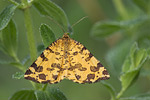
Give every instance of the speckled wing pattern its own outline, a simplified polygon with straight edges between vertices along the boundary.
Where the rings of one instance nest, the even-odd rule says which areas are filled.
[[[51,83],[49,84],[57,83],[64,79],[65,78],[73,81],[79,83],[92,83],[101,80],[109,79],[110,76],[107,71],[103,66],[87,49],[80,43],[70,38],[68,34],[66,33],[65,33],[62,38],[59,39],[54,42],[42,52],[42,53],[37,59],[29,68],[24,75],[25,79],[31,80],[35,82],[42,83]]]
[[[69,59],[70,66],[68,68],[68,79],[75,81],[73,82],[82,83],[91,83],[96,82],[100,80],[104,80],[109,79],[110,76],[107,71],[99,61],[87,50],[85,46],[84,46],[80,43],[72,39],[70,39],[71,44],[72,44],[70,48],[70,50],[71,48],[69,57],[70,61]]]
[[[59,39],[54,42],[42,52],[42,53],[37,59],[29,68],[26,72],[24,76],[26,80],[27,79],[40,83],[55,83],[59,82],[63,79],[63,75],[67,72],[62,70],[64,69],[62,65],[63,63],[63,57],[60,55],[63,55],[63,51],[64,47],[61,45],[62,41],[62,39]]]

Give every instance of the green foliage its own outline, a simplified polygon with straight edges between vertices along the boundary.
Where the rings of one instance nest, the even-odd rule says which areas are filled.
[[[150,6],[150,0],[141,0],[143,1],[139,0],[133,0],[134,3],[142,10],[146,13],[149,13],[150,9],[149,4]]]
[[[43,40],[44,46],[47,47],[53,42],[56,40],[55,36],[53,32],[49,26],[45,24],[42,24],[40,28],[40,32]]]
[[[64,95],[59,89],[53,88],[48,88],[47,90],[47,94],[49,94],[52,99],[53,97],[53,100],[67,100],[67,99]]]
[[[111,98],[114,100],[116,99],[116,91],[112,85],[103,81],[101,83],[108,89],[111,95]]]
[[[67,99],[64,95],[59,89],[53,88],[48,87],[46,91],[35,91],[35,94],[37,98],[37,100],[67,100]]]
[[[24,77],[24,73],[22,72],[17,72],[11,76],[13,77],[11,78],[20,79]]]
[[[67,31],[68,25],[69,24],[67,19],[66,15],[62,9],[54,3],[48,0],[36,0],[33,4],[33,6],[37,9],[40,14],[44,16],[48,16],[49,18],[55,22],[55,20],[57,24],[61,26],[64,31]]]
[[[54,88],[49,88],[48,86],[47,90],[44,91],[40,90],[21,90],[12,95],[9,100],[67,100],[63,93],[58,89]]]
[[[14,22],[11,20],[5,29],[2,30],[2,41],[1,39],[3,46],[3,51],[4,51],[9,55],[15,58],[16,57],[17,47],[18,38],[17,37],[18,34],[17,33],[16,27]]]
[[[29,57],[25,57],[23,61],[22,62],[19,60],[17,55],[18,37],[16,26],[14,21],[12,20],[11,20],[15,10],[17,7],[17,5],[19,9],[24,10],[25,26],[26,26],[28,42],[29,44],[30,56],[31,60],[34,60],[35,59],[37,54],[36,52],[36,48],[33,33],[33,28],[30,16],[30,13],[29,8],[32,4],[32,2],[26,2],[26,0],[22,0],[22,1],[19,5],[17,2],[9,0],[14,4],[10,5],[3,10],[0,15],[0,30],[2,30],[0,41],[0,50],[11,57],[14,58],[14,61],[0,61],[2,65],[3,64],[9,64],[21,70],[23,72],[16,72],[16,73],[12,75],[12,78],[20,79],[23,78],[25,69],[24,64],[25,66],[29,59]],[[14,94],[14,95],[10,97],[10,100],[44,100],[51,100],[49,99],[58,100],[67,100],[63,93],[58,90],[60,89],[46,89],[47,85],[41,86],[43,85],[39,84],[33,83],[34,90],[22,90],[15,93]],[[56,23],[62,26],[63,29],[67,30],[68,24],[67,18],[63,10],[55,4],[48,0],[42,1],[38,0],[40,1],[34,1],[34,3],[33,4],[37,11],[40,12],[41,15],[48,16],[51,20],[55,21],[56,19]],[[52,42],[56,40],[55,36],[51,29],[50,29],[48,25],[44,24],[42,24],[40,28],[40,30],[44,45],[47,46]],[[43,8],[41,11],[39,7],[41,7]],[[47,13],[43,13],[44,10]],[[40,49],[43,48],[41,45]]]
[[[141,69],[148,70],[144,68],[146,65],[149,66],[150,54],[150,36],[149,34],[150,30],[149,26],[150,18],[149,19],[150,10],[149,3],[150,5],[150,0],[132,0],[132,2],[136,8],[139,8],[141,12],[138,12],[141,14],[131,14],[125,6],[125,4],[120,0],[112,0],[117,12],[120,17],[112,20],[102,21],[97,21],[93,26],[91,30],[91,34],[94,38],[101,39],[106,39],[108,48],[104,47],[105,50],[101,52],[106,54],[106,62],[110,67],[109,73],[111,73],[111,77],[110,81],[106,82],[102,81],[101,83],[107,88],[111,96],[111,100],[150,100],[150,93],[145,93],[141,95],[135,95],[135,96],[128,94],[130,96],[122,97],[126,91],[133,85],[140,76]],[[43,41],[40,45],[36,46],[37,40],[35,39],[34,26],[34,22],[31,18],[32,14],[30,9],[34,9],[36,11],[43,17],[49,18],[52,21],[57,25],[64,31],[72,30],[70,26],[69,27],[69,22],[65,12],[56,4],[49,0],[21,0],[19,3],[14,0],[9,0],[12,4],[8,5],[0,14],[0,50],[6,55],[12,59],[10,60],[0,60],[0,64],[8,64],[21,70],[12,75],[12,78],[19,79],[23,78],[25,72],[27,67],[36,59],[39,52],[40,52],[51,43],[56,40],[56,38],[52,28],[46,24],[42,24],[39,31]],[[11,96],[9,100],[67,100],[66,96],[59,89],[55,88],[51,88],[47,86],[49,84],[39,84],[31,82],[33,86],[33,90],[21,90],[15,93]],[[18,57],[18,42],[18,33],[21,37],[21,34],[16,27],[18,26],[17,22],[13,18],[14,13],[16,9],[20,10],[24,15],[24,23],[23,28],[25,25],[28,45],[28,48],[19,49],[21,50],[25,49],[26,51],[27,49],[31,52],[25,57]],[[120,82],[118,81],[117,85],[113,84],[114,78],[116,79],[120,76]],[[120,90],[121,91],[117,92],[118,88],[117,89],[114,87],[118,87],[119,83],[121,86]],[[149,78],[149,73],[145,75]],[[111,36],[112,40],[108,40]],[[105,51],[108,51],[107,54]],[[82,27],[79,28],[82,29]]]
[[[34,93],[34,90],[21,90],[19,91],[12,95],[14,96],[10,97],[10,99],[8,100],[37,100]]]
[[[118,46],[116,46],[110,50],[109,51],[106,56],[106,59],[108,63],[109,63],[112,68],[114,68],[114,71],[119,72],[120,72],[121,68],[119,67],[122,66],[124,60],[129,51],[129,49],[132,43],[132,40],[128,39],[130,40],[127,39],[126,40],[122,40],[121,42],[116,45]],[[117,74],[119,73],[115,73],[113,74]]]
[[[133,31],[135,27],[136,27],[144,22],[149,20],[148,16],[143,15],[143,16],[138,17],[134,19],[119,21],[106,21],[102,22],[102,21],[96,23],[93,27],[91,33],[93,36],[101,38],[109,36],[115,33],[119,33],[118,32],[126,34],[134,34],[132,33],[136,31]]]
[[[103,22],[99,21],[101,22],[96,23],[93,28],[92,31],[92,35],[94,35],[96,37],[105,37],[116,32],[121,30],[122,28],[120,23],[118,22],[113,22],[109,21],[107,22]]]
[[[7,25],[11,19],[13,15],[15,10],[16,10],[17,6],[12,4],[8,6],[0,13],[0,30],[4,29]]]
[[[143,64],[147,58],[147,51],[144,49],[140,49],[138,48],[136,42],[135,45],[134,43],[132,47],[131,47],[129,55],[128,55],[123,64],[122,69],[122,73],[124,73],[120,76],[120,80],[122,84],[122,88],[119,94],[118,95],[119,98],[122,93],[123,92],[131,85],[132,85],[133,81],[134,83],[137,78],[138,78],[139,72]]]

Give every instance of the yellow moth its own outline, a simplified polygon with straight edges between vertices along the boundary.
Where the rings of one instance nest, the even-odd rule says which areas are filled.
[[[96,82],[100,80],[104,80],[109,79],[110,76],[107,71],[101,63],[87,50],[85,46],[69,37],[68,33],[64,33],[63,37],[57,40],[47,47],[42,53],[36,60],[29,68],[25,73],[24,78],[25,76],[25,79],[31,80],[35,82],[42,83],[50,83],[50,84],[59,82],[65,78],[74,81],[72,82],[83,83],[91,83]]]

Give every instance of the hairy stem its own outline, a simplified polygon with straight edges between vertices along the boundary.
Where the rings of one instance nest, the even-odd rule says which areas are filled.
[[[25,20],[24,18],[25,22],[25,26],[27,31],[27,38],[29,46],[30,55],[32,63],[37,57],[37,51],[35,43],[34,35],[32,22],[30,14],[30,12],[29,8],[25,8],[27,9],[24,9],[24,16]]]
[[[30,12],[30,7],[27,6],[25,6],[25,9],[23,6],[24,12],[24,17],[25,25],[27,32],[27,38],[29,46],[30,55],[31,59],[32,62],[35,61],[36,57],[37,59],[37,52],[34,36],[33,28]],[[43,89],[42,86],[42,84],[37,84],[33,82],[30,83],[32,84],[34,88],[40,90],[38,89]],[[23,3],[28,5],[28,4],[26,0],[22,0]],[[46,84],[45,89],[47,86]],[[30,3],[29,5],[30,6]]]

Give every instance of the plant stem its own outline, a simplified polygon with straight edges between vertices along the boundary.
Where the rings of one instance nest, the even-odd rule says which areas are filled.
[[[25,72],[26,68],[25,70],[25,67],[20,61],[17,56],[14,58],[15,60],[19,65],[20,66],[14,66],[19,69],[23,72]]]
[[[121,97],[125,90],[123,89],[118,93],[117,97],[116,95],[117,100]]]
[[[24,18],[25,22],[25,26],[27,31],[27,38],[29,46],[29,49],[32,63],[37,57],[37,51],[35,43],[34,35],[33,31],[33,27],[31,18],[29,8],[25,8],[27,9],[24,9],[24,16],[25,20]]]
[[[129,17],[127,11],[124,6],[122,0],[113,0],[113,2],[115,6],[117,11],[123,19],[129,19]]]
[[[23,7],[24,11],[24,15],[25,25],[27,32],[27,38],[29,46],[30,55],[32,63],[37,57],[37,51],[35,43],[34,35],[32,22],[30,12],[30,4],[28,4],[26,0],[22,0],[22,3],[26,4],[29,6],[25,6]],[[33,82],[30,83],[32,84],[34,88],[40,90],[38,89],[43,89],[42,86],[42,84],[37,84]],[[48,85],[43,86],[46,88],[47,86]]]
[[[37,57],[37,51],[35,43],[34,35],[32,22],[30,12],[30,10],[28,6],[25,10],[24,8],[24,17],[25,25],[27,32],[27,38],[29,46],[30,55],[32,63]],[[31,83],[35,89],[39,89],[41,86],[38,84],[31,82]],[[21,1],[24,2],[22,1],[26,2],[24,0]]]

